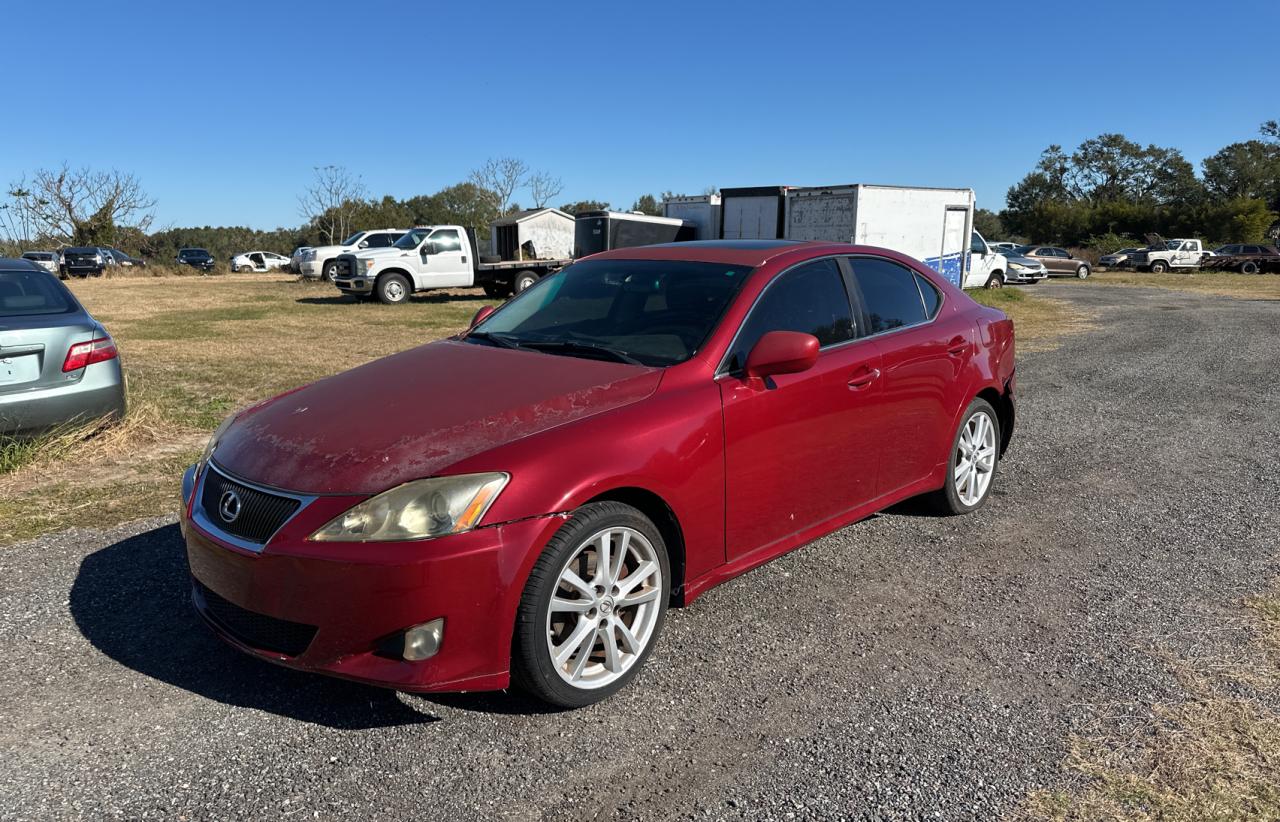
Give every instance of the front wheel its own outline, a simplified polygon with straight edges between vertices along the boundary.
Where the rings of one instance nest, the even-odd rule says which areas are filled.
[[[998,417],[993,407],[985,400],[977,398],[967,408],[954,439],[948,464],[946,485],[932,497],[934,504],[940,513],[951,515],[967,514],[981,507],[989,497],[999,456],[1000,430]]]
[[[1076,272],[1076,277],[1082,280],[1087,279],[1091,273],[1088,265],[1081,265]]]
[[[1246,261],[1240,268],[1242,274],[1258,274],[1260,269],[1258,263],[1251,261]]]
[[[1003,277],[1000,272],[993,272],[986,282],[984,287],[987,289],[998,289],[1003,287],[1004,283]]]
[[[409,283],[405,277],[399,274],[389,274],[379,278],[375,287],[377,299],[385,304],[398,304],[406,301],[410,293]]]
[[[1153,273],[1164,273],[1168,268],[1167,264],[1163,261],[1158,260],[1150,264],[1150,271]]]
[[[656,526],[637,509],[614,501],[583,505],[552,537],[531,572],[519,605],[513,645],[512,673],[518,685],[544,701],[563,708],[581,707],[601,700],[630,683],[654,646],[663,624],[670,592],[670,566],[665,544]]]
[[[336,277],[338,271],[338,267],[336,261],[331,261],[325,263],[322,269],[321,278],[322,282],[332,282]]]

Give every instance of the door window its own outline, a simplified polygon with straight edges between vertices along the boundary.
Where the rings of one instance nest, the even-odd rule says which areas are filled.
[[[824,347],[852,339],[855,333],[852,312],[839,267],[835,260],[830,258],[807,263],[785,273],[771,283],[759,299],[744,322],[734,343],[727,367],[731,373],[744,367],[749,352],[764,334],[778,329],[813,334]]]
[[[460,238],[458,232],[453,229],[442,229],[434,232],[430,235],[428,246],[430,253],[436,254],[461,250]]]
[[[867,334],[876,334],[924,322],[927,318],[924,299],[915,281],[915,273],[900,265],[884,259],[868,257],[850,260],[862,297],[863,304],[867,317]]]

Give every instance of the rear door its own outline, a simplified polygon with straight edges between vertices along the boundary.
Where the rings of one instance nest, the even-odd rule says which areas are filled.
[[[975,327],[964,317],[939,318],[943,296],[925,277],[894,261],[872,255],[849,258],[868,336],[877,343],[881,355],[879,403],[883,421],[879,436],[884,445],[878,465],[877,497],[891,494],[928,477],[948,456],[952,437],[951,425],[967,387],[959,384],[975,351]]]
[[[719,376],[723,407],[726,471],[726,554],[729,561],[765,548],[874,499],[881,436],[878,403],[879,352],[873,341],[856,340],[857,326],[849,301],[844,271],[834,258],[807,262],[779,275],[762,294],[741,327]],[[762,384],[745,379],[741,370],[749,351],[764,334],[777,329],[814,334],[822,345],[816,366],[805,372],[775,376]]]

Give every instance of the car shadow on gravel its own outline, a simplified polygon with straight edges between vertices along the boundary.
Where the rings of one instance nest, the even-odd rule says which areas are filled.
[[[218,640],[195,612],[190,600],[190,584],[181,535],[177,524],[161,527],[115,543],[84,558],[70,593],[70,611],[80,631],[97,649],[115,661],[148,676],[227,705],[249,708],[337,729],[350,730],[420,724],[439,720],[402,702],[396,692],[290,670],[248,657]]]

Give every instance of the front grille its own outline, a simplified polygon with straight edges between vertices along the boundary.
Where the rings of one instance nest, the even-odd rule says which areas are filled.
[[[210,523],[229,534],[253,543],[264,544],[297,510],[301,503],[295,498],[273,494],[248,486],[225,477],[210,465],[206,469],[201,502],[206,517]],[[230,492],[238,499],[238,514],[229,522],[223,512],[223,498]]]
[[[200,611],[218,627],[243,644],[253,648],[296,657],[303,653],[311,643],[317,631],[317,627],[275,618],[242,608],[223,598],[197,580],[193,580],[193,600]]]
[[[334,263],[335,273],[335,277],[348,277],[354,274],[354,264],[349,260],[340,258]]]

